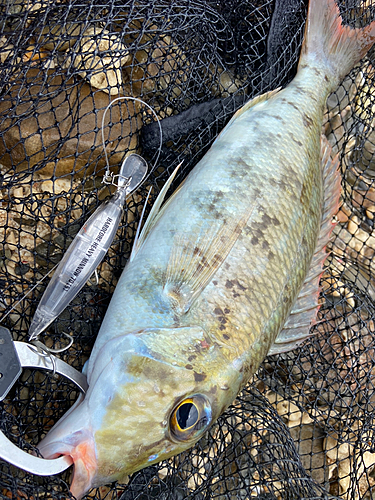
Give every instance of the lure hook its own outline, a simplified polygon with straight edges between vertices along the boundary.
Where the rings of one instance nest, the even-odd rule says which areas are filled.
[[[45,344],[38,340],[34,340],[29,344],[27,344],[27,346],[30,350],[38,355],[43,358],[48,358],[52,365],[52,367],[53,377],[56,373],[56,363],[54,357]]]
[[[28,348],[39,355],[44,358],[49,358],[53,368],[53,376],[56,372],[56,359],[53,355],[62,353],[68,350],[72,346],[73,342],[73,338],[69,334],[62,332],[65,337],[69,339],[68,345],[64,347],[59,349],[55,349],[49,348],[47,346],[37,339],[35,339],[29,344],[27,344]]]

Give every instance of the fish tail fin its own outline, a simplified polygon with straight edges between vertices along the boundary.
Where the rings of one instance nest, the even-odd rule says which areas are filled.
[[[322,66],[326,69],[326,74],[332,83],[333,91],[346,75],[364,56],[374,43],[375,39],[375,21],[363,28],[353,28],[343,25],[339,9],[335,0],[310,0],[304,40],[299,65],[299,69],[307,65]]]

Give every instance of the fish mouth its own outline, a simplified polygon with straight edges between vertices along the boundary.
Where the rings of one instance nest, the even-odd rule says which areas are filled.
[[[73,479],[71,484],[70,491],[77,500],[80,500],[89,489],[96,486],[95,481],[97,470],[97,462],[95,444],[93,436],[89,430],[79,431],[67,436],[64,440],[58,440],[54,441],[47,438],[39,444],[38,448],[43,457],[47,459],[53,459],[62,455],[66,455],[72,458],[74,465]]]

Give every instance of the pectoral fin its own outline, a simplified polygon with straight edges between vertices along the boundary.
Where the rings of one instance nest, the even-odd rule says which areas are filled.
[[[185,366],[187,359],[193,354],[197,357],[199,353],[202,354],[212,347],[211,341],[203,329],[197,326],[188,326],[190,327],[168,328],[152,328],[141,331],[141,338],[143,343],[148,349],[148,355],[154,359],[161,360],[177,366]]]
[[[168,264],[163,292],[170,301],[173,308],[179,315],[187,312],[195,300],[201,293],[225,260],[233,247],[251,215],[251,210],[238,219],[233,217],[229,221],[215,222],[210,221],[203,225],[196,238],[192,239],[191,235],[179,235],[175,238]]]

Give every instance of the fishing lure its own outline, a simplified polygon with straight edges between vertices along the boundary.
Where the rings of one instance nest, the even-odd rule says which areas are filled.
[[[159,119],[152,107],[140,99],[127,96],[123,96],[115,99],[108,105],[103,114],[101,128],[103,147],[106,163],[106,171],[102,182],[112,184],[117,178],[117,189],[114,195],[96,210],[80,230],[74,239],[58,266],[42,297],[32,320],[29,331],[29,341],[35,341],[44,330],[57,318],[80,291],[103,259],[112,243],[118,228],[126,197],[136,190],[145,179],[148,169],[147,163],[140,155],[132,154],[125,158],[118,175],[111,175],[109,168],[109,164],[104,135],[104,122],[106,113],[115,102],[122,100],[130,100],[139,102],[148,107],[155,117],[159,127],[160,137],[159,148],[156,155],[155,165],[159,158],[162,146],[162,131]]]
[[[29,341],[34,340],[57,318],[83,287],[103,259],[112,243],[119,225],[126,197],[131,193],[143,182],[148,170],[146,161],[140,156],[135,153],[125,158],[118,176],[117,189],[114,195],[95,211],[77,234],[58,266],[42,297],[32,320],[29,331]]]

